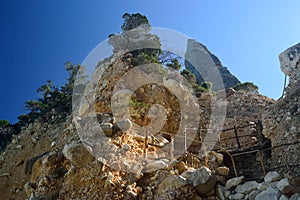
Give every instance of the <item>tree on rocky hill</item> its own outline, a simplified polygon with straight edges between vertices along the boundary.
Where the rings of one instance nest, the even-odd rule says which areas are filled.
[[[146,16],[139,13],[133,14],[126,13],[121,17],[124,19],[123,26],[122,24],[121,28],[123,31],[123,32],[140,27],[142,26],[144,29],[148,29],[148,31],[151,27],[151,26]]]
[[[85,73],[78,73],[79,69],[85,69],[79,65],[75,65],[69,62],[65,63],[65,67],[69,74],[69,78],[67,79],[67,83],[60,87],[55,86],[51,80],[47,80],[45,85],[40,86],[37,91],[41,97],[36,100],[30,100],[25,102],[25,108],[30,112],[26,114],[23,114],[18,117],[19,121],[17,124],[20,127],[32,123],[36,120],[51,122],[64,120],[72,111],[72,96],[75,80],[78,76],[83,82],[86,77]]]
[[[114,47],[114,53],[123,50],[129,50],[133,57],[132,64],[135,66],[152,63],[159,63],[159,55],[162,54],[160,41],[158,36],[151,33],[150,34],[151,26],[146,16],[139,14],[141,13],[131,14],[125,13],[122,18],[124,19],[123,26],[122,24],[121,28],[123,32],[120,34],[115,35],[114,33],[109,36],[109,44]],[[146,48],[150,46],[152,48]]]

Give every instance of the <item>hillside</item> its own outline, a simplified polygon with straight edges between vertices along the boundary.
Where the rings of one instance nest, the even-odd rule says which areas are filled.
[[[77,68],[80,78],[71,75],[68,83],[60,90],[55,88],[45,95],[53,107],[41,107],[34,119],[23,126],[18,134],[13,134],[11,140],[0,155],[0,191],[1,199],[28,199],[32,200],[43,199],[104,199],[189,199],[193,200],[222,199],[300,199],[300,157],[298,153],[300,149],[299,135],[300,91],[300,59],[299,44],[288,49],[280,55],[281,69],[289,78],[289,84],[285,90],[285,95],[278,101],[259,94],[257,86],[252,83],[240,83],[203,44],[190,40],[187,44],[186,69],[179,71],[179,61],[173,58],[167,63],[169,68],[163,66],[160,59],[162,52],[155,48],[136,49],[130,50],[130,45],[135,46],[136,42],[142,38],[152,45],[161,46],[156,36],[149,33],[146,22],[146,29],[141,29],[140,24],[133,30],[140,33],[132,38],[127,35],[126,29],[131,29],[130,24],[123,23],[124,32],[110,37],[110,42],[115,48],[111,56],[99,61],[88,83],[84,81],[85,74]],[[74,85],[72,114],[64,111],[69,105],[70,96],[63,99],[64,89],[68,95]],[[202,67],[204,76],[204,82],[192,71]],[[0,128],[1,135],[9,134],[9,128]],[[123,15],[126,23],[135,15]],[[210,72],[217,72],[221,77],[211,76]],[[203,65],[196,65],[200,57]],[[143,27],[145,19],[142,15],[142,22]],[[65,107],[57,106],[60,102]]]

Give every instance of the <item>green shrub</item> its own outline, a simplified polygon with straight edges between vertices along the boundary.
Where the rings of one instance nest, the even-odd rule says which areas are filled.
[[[11,124],[10,123],[8,120],[7,120],[0,120],[0,126],[5,127]]]

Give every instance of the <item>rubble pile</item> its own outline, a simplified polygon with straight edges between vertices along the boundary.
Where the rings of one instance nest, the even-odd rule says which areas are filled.
[[[0,155],[0,190],[2,199],[28,199],[32,200],[43,199],[150,199],[189,199],[193,200],[224,199],[251,199],[258,200],[269,199],[300,199],[299,156],[299,101],[299,61],[294,68],[289,64],[288,74],[291,78],[284,98],[275,101],[259,94],[252,84],[241,85],[235,89],[229,88],[226,93],[226,99],[219,104],[212,104],[220,93],[204,93],[195,101],[190,89],[176,72],[166,72],[163,68],[155,67],[147,71],[156,83],[149,82],[130,92],[131,98],[125,102],[129,113],[119,113],[114,106],[123,104],[122,98],[125,93],[120,93],[114,98],[116,89],[133,88],[149,76],[142,75],[140,79],[128,81],[124,76],[135,68],[130,65],[131,54],[117,54],[99,63],[91,85],[85,89],[97,92],[81,101],[74,117],[68,117],[64,123],[52,124],[36,122],[23,129],[20,134],[13,136],[12,141]],[[223,129],[214,148],[200,155],[199,151],[210,125],[210,120],[212,113],[212,105],[222,109],[227,106],[227,113]],[[268,170],[265,177],[257,164],[258,152],[236,158],[237,168],[244,167],[248,172],[240,171],[236,174],[225,151],[236,152],[245,151],[254,147],[271,147],[271,155],[263,154],[264,161],[268,161],[268,167],[279,167],[278,170]],[[297,48],[290,51],[288,59],[297,58]],[[185,139],[189,142],[186,146],[182,133],[190,127],[195,129],[186,133]],[[105,65],[110,65],[105,71],[101,71]],[[150,120],[160,119],[152,125]],[[142,67],[137,73],[144,74]],[[121,103],[115,105],[112,99]],[[285,143],[295,143],[286,147]],[[165,109],[160,109],[158,102]],[[236,135],[240,138],[237,144]],[[181,105],[188,105],[182,109]],[[265,141],[269,146],[264,146]]]
[[[296,200],[300,198],[300,193],[299,195],[300,188],[299,177],[292,178],[287,176],[287,177],[282,176],[282,175],[275,171],[271,171],[266,174],[263,182],[259,183],[256,181],[245,181],[243,176],[233,178],[228,180],[224,187],[219,185],[217,187],[218,195],[219,199],[242,200],[264,200],[268,199],[277,200]]]

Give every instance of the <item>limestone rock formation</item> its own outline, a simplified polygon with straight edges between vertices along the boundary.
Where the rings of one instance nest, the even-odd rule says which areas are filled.
[[[208,50],[206,46],[196,41],[197,40],[190,39],[188,41],[187,50],[185,55],[186,61],[185,65],[188,70],[195,74],[198,84],[205,82],[213,82],[213,90],[219,90],[224,88],[227,89],[241,82],[236,77],[231,74],[227,68],[223,66],[220,60],[213,54]]]
[[[273,149],[272,150],[272,159],[270,163],[273,167],[280,167],[281,171],[289,170],[291,173],[300,174],[300,166],[299,168],[300,158],[299,152],[300,150],[300,140],[299,142],[300,134],[300,85],[300,43],[282,52],[279,57],[281,69],[285,75],[289,76],[289,82],[288,86],[285,90],[285,96],[282,98],[268,110],[263,115],[263,121],[264,129],[263,133],[267,138],[271,140]]]
[[[299,72],[300,64],[299,59],[300,61],[300,43],[297,44],[287,49],[279,55],[280,65],[281,69],[283,73],[289,76],[293,79],[297,79],[300,77],[295,77]]]

